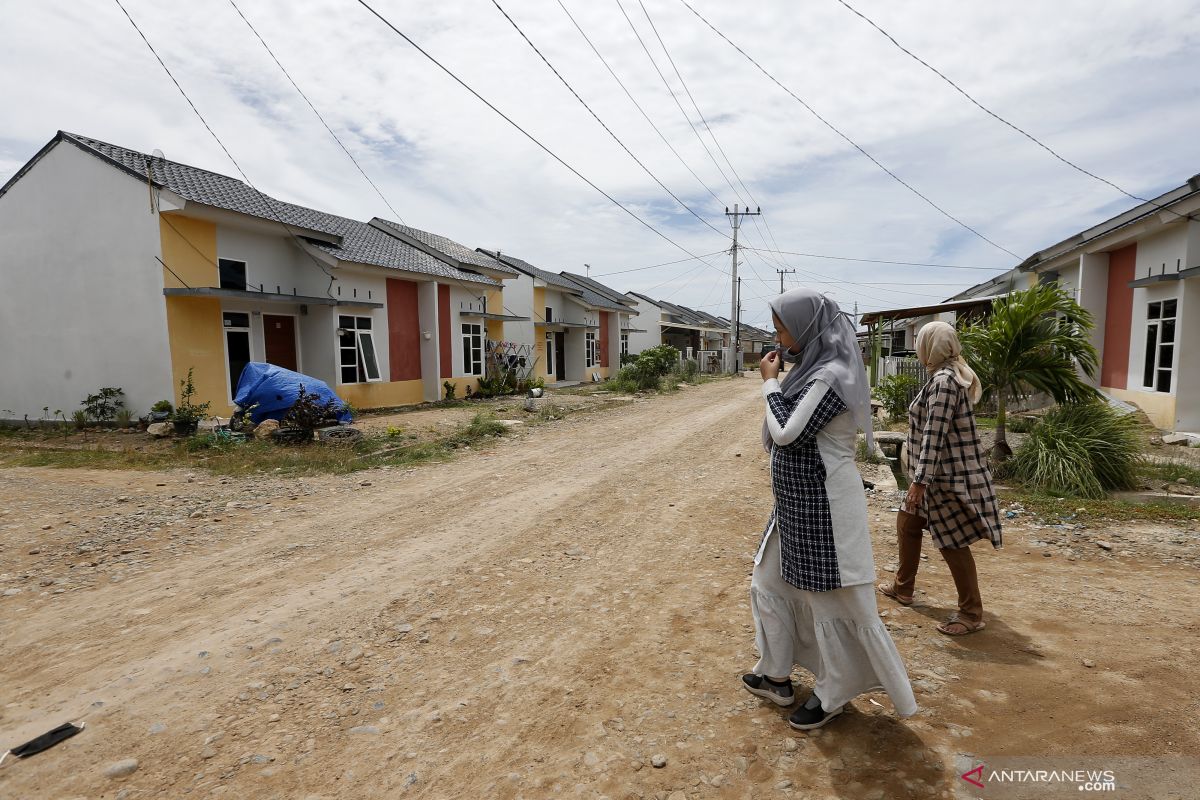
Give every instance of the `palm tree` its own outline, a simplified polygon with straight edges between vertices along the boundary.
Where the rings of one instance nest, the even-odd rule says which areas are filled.
[[[1059,403],[1080,401],[1094,398],[1098,392],[1083,379],[1095,376],[1099,356],[1087,336],[1093,326],[1092,315],[1055,284],[1044,284],[1015,292],[995,301],[989,318],[960,331],[965,359],[979,377],[984,390],[983,400],[996,396],[998,415],[992,457],[998,464],[1013,453],[1006,440],[1005,411],[1007,395],[1023,396],[1038,390],[1049,394]]]

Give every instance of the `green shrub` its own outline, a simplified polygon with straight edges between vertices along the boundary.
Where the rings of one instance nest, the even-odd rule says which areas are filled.
[[[685,359],[682,363],[678,370],[679,379],[684,382],[691,383],[695,383],[700,375],[699,364],[695,359]]]
[[[89,418],[85,410],[77,410],[72,413],[72,421],[76,429],[81,430],[85,429],[89,421]]]
[[[165,412],[169,414],[174,411],[173,404],[167,400],[161,400],[155,402],[151,408],[151,412],[156,412],[160,413]]]
[[[451,401],[456,400],[456,385],[447,380],[443,382],[444,396],[444,400]]]
[[[914,394],[918,389],[920,384],[916,377],[904,374],[888,375],[880,379],[874,393],[883,404],[889,416],[893,419],[904,417]]]
[[[1046,492],[1101,500],[1109,490],[1134,488],[1139,454],[1138,425],[1132,416],[1122,414],[1102,401],[1060,405],[1048,413],[1031,430],[1006,467],[1005,473],[1028,486]]]
[[[679,350],[669,345],[660,345],[643,351],[637,355],[634,363],[659,376],[665,375],[678,365],[680,356]]]
[[[123,398],[124,394],[122,388],[112,387],[104,387],[96,394],[88,395],[81,404],[88,418],[101,423],[113,421],[124,404]]]
[[[195,403],[193,399],[196,391],[193,380],[193,368],[189,368],[186,379],[181,380],[180,401],[171,416],[171,420],[177,433],[188,435],[194,433],[200,420],[207,416],[210,405],[209,401],[202,403]]]

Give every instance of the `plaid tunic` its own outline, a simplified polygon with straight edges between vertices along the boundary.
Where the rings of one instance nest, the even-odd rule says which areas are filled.
[[[996,498],[987,459],[979,440],[971,404],[965,389],[954,378],[952,370],[945,368],[936,372],[922,388],[909,408],[909,428],[906,469],[912,482],[927,485],[920,511],[938,548],[961,548],[981,539],[989,539],[996,549],[1002,546],[1001,527]]]
[[[871,581],[874,577],[861,480],[853,461],[856,428],[841,398],[823,381],[810,381],[795,398],[786,397],[773,380],[763,385],[767,411],[781,430],[771,449],[771,474],[775,505],[765,533],[769,537],[773,526],[779,541],[782,579],[801,590],[823,592]]]

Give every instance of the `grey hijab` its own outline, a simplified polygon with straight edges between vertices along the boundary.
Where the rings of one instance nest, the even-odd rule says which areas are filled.
[[[768,305],[794,339],[800,352],[796,355],[783,351],[785,360],[793,363],[780,384],[784,395],[794,399],[811,380],[819,379],[828,384],[843,402],[866,438],[868,452],[873,453],[875,448],[871,424],[870,388],[853,324],[833,299],[807,288],[796,288],[768,300]],[[772,441],[765,418],[761,429],[764,449],[770,453]]]

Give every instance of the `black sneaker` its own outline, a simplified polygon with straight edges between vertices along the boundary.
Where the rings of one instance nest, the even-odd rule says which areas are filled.
[[[819,706],[813,710],[804,705],[794,711],[789,717],[789,725],[793,728],[799,730],[813,730],[821,727],[843,712],[842,707],[830,712],[826,712]]]
[[[765,676],[748,673],[742,676],[743,685],[750,693],[767,699],[780,706],[791,706],[795,700],[795,693],[790,680],[779,683]]]

